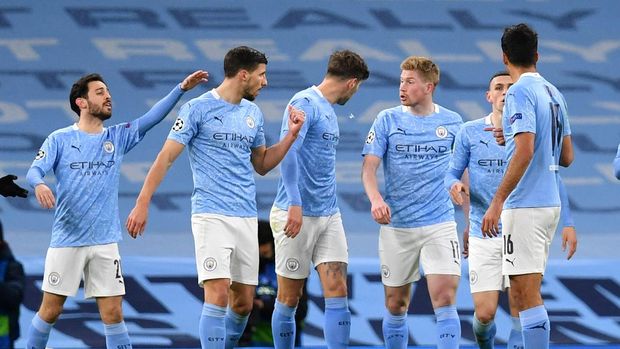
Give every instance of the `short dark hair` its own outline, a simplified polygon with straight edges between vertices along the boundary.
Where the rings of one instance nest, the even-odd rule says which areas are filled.
[[[75,102],[77,98],[86,98],[88,93],[88,83],[95,81],[100,81],[107,85],[103,79],[102,76],[96,73],[92,73],[83,76],[75,82],[72,86],[69,97],[70,105],[72,110],[80,117],[80,110],[79,106]]]
[[[527,67],[535,65],[538,42],[538,34],[530,27],[525,22],[505,28],[501,40],[501,45],[503,53],[506,55],[510,63],[516,66],[523,67]]]
[[[225,77],[229,78],[233,77],[241,70],[247,70],[251,72],[255,70],[259,64],[269,64],[265,54],[253,48],[245,46],[239,46],[228,51],[224,59],[224,69]]]
[[[327,75],[346,79],[355,78],[361,81],[368,79],[369,75],[369,70],[363,58],[358,54],[349,50],[340,50],[342,51],[337,51],[332,54],[329,59],[327,71]]]
[[[492,75],[490,79],[489,80],[489,85],[493,79],[499,76],[510,76],[509,72],[505,70],[501,71],[499,71]]]

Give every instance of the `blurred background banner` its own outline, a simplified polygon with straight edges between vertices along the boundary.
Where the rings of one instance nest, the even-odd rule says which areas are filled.
[[[111,0],[101,3],[74,0],[40,1],[3,0],[0,4],[0,177],[11,172],[20,176],[18,183],[26,187],[25,174],[45,137],[53,131],[73,123],[75,114],[69,109],[68,94],[72,83],[85,72],[101,72],[111,91],[115,111],[107,125],[136,119],[190,72],[201,68],[210,71],[210,83],[185,94],[182,103],[214,87],[223,79],[222,58],[229,48],[244,44],[266,52],[269,59],[267,76],[269,84],[256,100],[266,117],[265,129],[268,145],[277,141],[284,107],[294,92],[321,82],[329,55],[336,49],[351,49],[363,55],[372,74],[346,106],[336,106],[340,124],[337,171],[338,197],[352,257],[373,260],[377,257],[378,226],[372,219],[360,179],[362,146],[372,122],[380,110],[398,105],[399,63],[409,55],[430,56],[441,68],[441,79],[434,101],[461,114],[465,121],[484,117],[491,109],[484,96],[491,75],[502,69],[500,41],[503,27],[525,21],[539,31],[539,72],[563,92],[568,102],[576,159],[571,168],[560,171],[567,187],[579,237],[579,249],[573,261],[565,262],[557,237],[551,251],[552,265],[547,278],[554,299],[550,309],[573,309],[565,317],[574,324],[582,322],[599,333],[618,333],[618,327],[606,327],[606,315],[617,321],[620,302],[617,265],[620,242],[620,182],[613,178],[611,164],[620,139],[620,44],[617,22],[620,2],[613,0],[583,1],[409,1],[405,0],[295,1],[129,1]],[[191,173],[185,152],[176,162],[152,200],[146,235],[138,240],[125,239],[120,245],[123,257],[154,256],[157,267],[193,256],[190,217]],[[39,208],[33,195],[26,199],[0,199],[0,218],[4,224],[6,237],[18,258],[24,258],[29,276],[39,281],[42,269],[35,266],[46,253],[54,213]],[[148,170],[161,147],[176,116],[176,109],[125,157],[120,180],[120,218],[123,223],[130,211]],[[360,333],[359,343],[382,343],[371,323],[383,315],[381,284],[377,283],[358,294],[367,296],[367,307],[351,304],[367,327],[353,328]],[[259,217],[266,219],[276,192],[278,169],[256,180]],[[560,278],[588,279],[595,276],[606,282],[578,283],[581,291],[589,284],[591,294],[578,296]],[[354,259],[355,279],[364,280],[363,273],[375,273],[377,262],[355,265],[361,259]],[[128,272],[140,286],[152,269],[147,262]],[[470,301],[464,281],[460,290],[459,307],[466,322]],[[609,315],[598,314],[584,301],[604,297]],[[571,341],[618,341],[617,337],[572,334]],[[195,337],[195,324],[185,328],[180,317],[165,322]],[[432,317],[418,316],[410,326],[432,326]],[[199,305],[190,295],[173,300],[191,303],[193,312]],[[38,294],[32,289],[27,302],[39,304]],[[320,318],[319,308],[311,307],[309,318]],[[194,271],[189,262],[185,275],[193,280]],[[571,299],[580,300],[576,309],[568,308]],[[83,331],[100,331],[89,323]],[[171,315],[153,314],[154,320]],[[458,212],[459,231],[464,226]],[[26,311],[23,319],[30,319],[32,314]],[[414,341],[426,343],[422,336]],[[51,173],[47,180],[54,183]]]

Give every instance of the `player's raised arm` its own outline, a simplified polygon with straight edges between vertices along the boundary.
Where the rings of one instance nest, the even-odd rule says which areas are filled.
[[[199,70],[189,75],[167,95],[159,101],[146,113],[134,122],[138,122],[139,136],[142,137],[153,127],[163,120],[166,116],[174,107],[184,93],[192,89],[200,83],[207,83],[209,75],[207,71]]]
[[[277,166],[284,157],[297,138],[300,130],[305,121],[305,113],[301,110],[289,105],[288,108],[289,113],[288,126],[288,132],[282,140],[268,148],[262,146],[252,149],[251,161],[256,172],[261,175],[264,175]]]
[[[143,233],[147,222],[148,214],[148,209],[152,196],[165,176],[168,170],[179,155],[184,150],[184,145],[169,139],[165,143],[148,173],[135,205],[127,219],[126,223],[126,227],[130,235],[134,238]]]

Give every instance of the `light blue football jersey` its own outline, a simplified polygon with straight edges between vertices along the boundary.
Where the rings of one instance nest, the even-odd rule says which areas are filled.
[[[340,137],[337,117],[331,104],[324,97],[316,85],[295,94],[289,104],[305,112],[306,118],[295,144],[290,151],[297,151],[298,178],[297,183],[304,216],[328,216],[339,212],[337,200],[336,185],[336,149]],[[290,203],[282,178],[280,178],[274,206],[287,211]],[[281,139],[288,133],[288,112],[285,110],[281,130]]]
[[[460,115],[436,104],[434,114],[427,116],[417,116],[410,113],[407,107],[400,106],[385,110],[379,113],[370,130],[363,151],[363,155],[374,155],[382,159],[385,179],[385,200],[391,209],[391,226],[401,228],[415,228],[454,220],[454,209],[448,192],[444,187],[444,180],[451,156],[455,137],[463,122]]]
[[[104,128],[101,133],[91,134],[82,131],[75,125],[60,129],[49,135],[38,152],[31,166],[38,168],[43,175],[52,169],[57,179],[56,194],[56,207],[50,247],[73,247],[106,244],[121,241],[121,235],[118,205],[118,192],[121,163],[125,154],[140,141],[138,122],[132,122]]]
[[[188,147],[190,164],[193,175],[192,213],[210,213],[238,217],[257,217],[256,193],[253,167],[251,161],[252,149],[265,145],[263,114],[256,104],[244,99],[238,104],[231,104],[220,98],[215,89],[189,101],[181,107],[179,114],[167,138]]]
[[[468,168],[470,192],[470,225],[469,232],[470,236],[482,238],[481,224],[483,218],[504,175],[506,164],[504,146],[499,146],[496,142],[492,132],[483,130],[487,127],[492,127],[491,118],[487,117],[465,123],[456,136],[454,151],[446,178],[446,188],[449,190],[453,183],[460,179],[465,169]]]
[[[559,162],[563,141],[563,137],[571,134],[566,104],[563,96],[556,88],[537,73],[524,73],[515,84],[510,87],[506,95],[502,121],[506,145],[507,159],[509,163],[515,151],[514,137],[519,133],[526,132],[535,133],[534,154],[531,162],[523,176],[504,204],[504,209],[534,207],[556,207],[561,206],[556,175],[559,168]]]

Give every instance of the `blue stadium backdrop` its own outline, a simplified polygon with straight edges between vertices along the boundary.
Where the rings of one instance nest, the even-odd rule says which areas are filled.
[[[269,55],[268,84],[257,100],[265,115],[268,144],[276,140],[284,108],[292,93],[321,81],[329,54],[336,49],[351,48],[366,58],[372,75],[347,105],[336,109],[341,121],[337,168],[339,201],[350,244],[351,272],[352,345],[381,345],[380,321],[384,310],[376,250],[378,228],[369,215],[369,205],[360,182],[361,148],[369,128],[378,111],[398,104],[399,62],[410,54],[430,56],[442,69],[440,86],[435,96],[437,102],[460,113],[466,121],[486,116],[490,108],[484,97],[489,76],[502,68],[499,41],[503,27],[523,21],[535,26],[540,35],[540,72],[564,92],[569,105],[576,159],[572,168],[562,170],[580,238],[579,250],[573,261],[566,261],[556,238],[543,291],[553,324],[551,338],[554,343],[620,344],[620,274],[617,267],[620,228],[620,183],[612,176],[611,163],[620,138],[620,39],[617,25],[620,3],[614,0],[582,1],[545,0],[533,1],[384,1],[362,0],[340,1],[130,1],[110,0],[98,3],[73,0],[43,1],[3,0],[0,4],[0,175],[16,173],[25,186],[25,173],[46,135],[75,121],[66,98],[72,82],[84,72],[100,72],[113,92],[114,114],[109,124],[137,118],[188,73],[200,68],[210,71],[210,83],[184,96],[184,101],[217,85],[222,79],[222,58],[229,48],[243,44],[263,50]],[[197,327],[202,291],[196,286],[190,223],[191,174],[185,153],[177,162],[153,199],[147,234],[138,240],[125,239],[121,244],[128,293],[124,307],[135,347],[198,347]],[[0,199],[0,214],[8,241],[27,267],[28,285],[21,321],[25,330],[40,301],[40,282],[53,214],[39,208],[33,195],[26,200]],[[102,347],[104,338],[95,305],[80,296],[67,302],[66,311],[51,337],[50,348]],[[120,220],[126,219],[145,176],[175,118],[175,111],[125,158],[120,183]],[[415,288],[413,305],[409,312],[410,344],[432,344],[434,318],[423,281]],[[303,341],[308,345],[322,345],[322,304],[318,281],[313,277],[309,286],[310,309]],[[257,179],[259,217],[266,218],[275,194],[278,170]],[[459,290],[458,307],[463,327],[463,344],[472,344],[471,317],[473,309],[466,276]],[[498,314],[499,340],[506,340],[509,320],[504,303]]]

